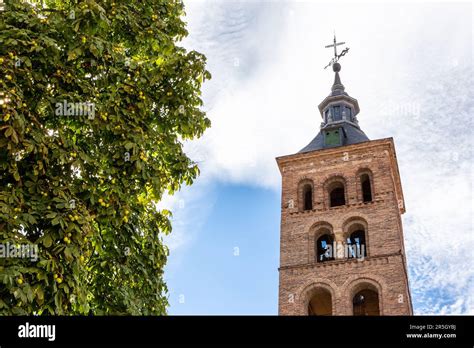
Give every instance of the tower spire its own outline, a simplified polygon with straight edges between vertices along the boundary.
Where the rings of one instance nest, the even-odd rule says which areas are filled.
[[[336,95],[346,93],[344,92],[345,88],[341,81],[339,73],[340,69],[341,71],[341,66],[340,64],[336,62],[337,63],[333,63],[332,68],[333,66],[333,70],[335,73],[335,77],[333,85],[331,89],[332,93],[332,95]]]
[[[344,90],[344,86],[341,81],[339,74],[340,69],[341,71],[341,66],[338,62],[342,56],[344,56],[349,50],[348,46],[342,50],[340,54],[337,53],[337,46],[344,45],[346,42],[337,42],[336,36],[334,32],[333,44],[327,45],[326,44],[325,48],[334,48],[334,56],[327,65],[326,65],[324,69],[332,65],[333,70],[335,73],[335,78],[334,83],[331,89],[332,91],[332,95],[337,95],[345,93]]]
[[[331,88],[331,92],[318,106],[322,119],[320,130],[316,137],[305,147],[299,152],[305,152],[327,148],[354,144],[364,142],[369,140],[365,133],[360,129],[357,116],[360,111],[358,101],[347,94],[339,74],[341,67],[339,60],[343,56],[349,51],[348,47],[344,48],[338,55],[337,47],[346,43],[344,42],[338,42],[334,34],[333,44],[324,46],[327,48],[334,48],[334,56],[326,67],[331,66],[335,74],[334,82]]]

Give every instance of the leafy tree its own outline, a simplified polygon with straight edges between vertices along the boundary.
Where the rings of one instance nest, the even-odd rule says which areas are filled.
[[[176,44],[188,34],[183,21],[184,9],[181,0],[95,0],[73,1],[62,0],[27,1],[7,0],[0,19],[0,244],[38,245],[40,258],[36,261],[17,258],[0,259],[0,314],[165,314],[168,303],[163,271],[168,252],[161,237],[171,231],[171,212],[157,209],[156,204],[165,193],[173,194],[184,184],[191,184],[199,173],[197,165],[183,153],[183,141],[201,136],[210,123],[201,109],[200,89],[203,81],[211,77],[205,68],[205,56],[194,51],[188,51]]]

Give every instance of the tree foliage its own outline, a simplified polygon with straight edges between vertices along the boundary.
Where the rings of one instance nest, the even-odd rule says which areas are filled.
[[[156,204],[166,192],[172,194],[184,184],[191,184],[198,174],[198,167],[183,151],[183,141],[201,136],[210,123],[201,109],[200,89],[203,81],[211,77],[205,68],[205,56],[194,51],[188,51],[177,44],[186,34],[183,3],[179,0],[147,0],[7,1],[0,19],[0,244],[38,245],[40,259],[0,258],[0,314],[166,314],[167,289],[162,275],[168,252],[161,237],[171,231],[171,212],[157,209]],[[80,111],[78,104],[88,106]]]

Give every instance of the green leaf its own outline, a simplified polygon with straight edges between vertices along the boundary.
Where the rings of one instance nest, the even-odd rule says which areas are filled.
[[[82,55],[83,49],[82,47],[78,47],[68,52],[68,57],[67,59],[68,61],[77,59],[78,57]]]
[[[47,248],[51,247],[52,243],[52,239],[50,235],[48,234],[46,234],[43,238],[43,242],[42,242],[45,247]]]
[[[41,287],[37,287],[36,290],[36,295],[39,300],[44,300],[44,293],[42,288]]]
[[[10,137],[12,134],[14,130],[13,127],[9,126],[6,129],[5,133],[5,137]]]
[[[26,286],[25,288],[26,292],[26,295],[29,302],[33,302],[34,298],[33,292],[31,287],[30,286]]]
[[[57,216],[57,213],[56,212],[52,212],[48,214],[47,213],[46,218],[51,219],[52,219]]]
[[[64,250],[64,254],[66,258],[67,261],[69,262],[73,260],[73,258],[71,250],[69,247],[66,247]]]
[[[89,48],[91,52],[95,57],[99,57],[99,52],[97,48],[94,44],[91,44],[89,47]]]
[[[25,214],[25,216],[26,216],[29,223],[32,224],[36,224],[37,222],[37,220],[30,214]]]

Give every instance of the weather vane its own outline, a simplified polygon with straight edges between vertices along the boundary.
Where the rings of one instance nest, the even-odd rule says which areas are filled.
[[[349,50],[348,46],[344,49],[342,51],[339,55],[337,52],[337,46],[339,46],[345,44],[345,42],[341,42],[337,43],[335,33],[334,35],[334,39],[333,44],[325,46],[325,48],[329,48],[334,47],[334,56],[328,64],[323,68],[325,69],[330,66],[338,62],[339,59],[346,54]]]

